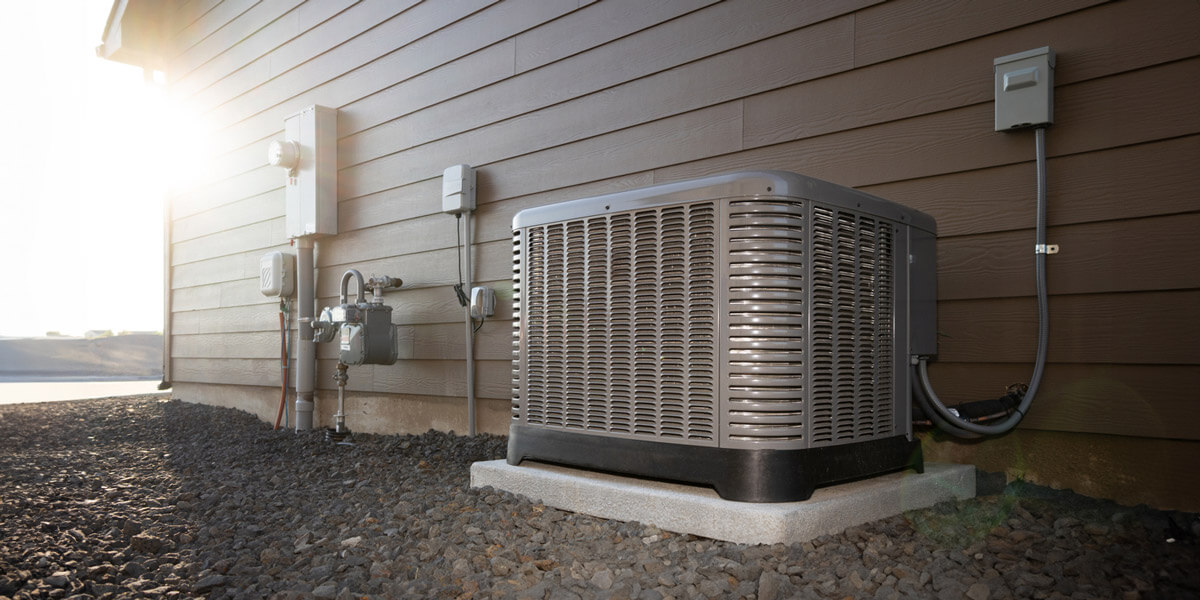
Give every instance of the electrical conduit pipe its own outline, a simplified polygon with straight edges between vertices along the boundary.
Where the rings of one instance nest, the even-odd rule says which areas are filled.
[[[476,434],[475,362],[474,351],[474,325],[469,306],[464,307],[465,321],[466,386],[468,418],[468,435],[472,437]],[[471,223],[471,210],[463,211],[463,217],[465,256],[465,276],[466,282],[465,289],[469,291],[473,286],[472,256],[473,252],[473,237]]]
[[[295,421],[297,431],[313,429],[314,387],[316,361],[312,327],[315,309],[314,241],[307,237],[300,237],[295,239],[297,250],[297,297],[298,303],[297,316],[299,340],[297,347]]]

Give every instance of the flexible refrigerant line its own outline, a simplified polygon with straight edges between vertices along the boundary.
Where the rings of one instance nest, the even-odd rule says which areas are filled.
[[[938,428],[952,435],[968,438],[1007,433],[1015,427],[1029,410],[1041,382],[1046,362],[1049,333],[1049,315],[1046,279],[1046,165],[1045,128],[1039,127],[1036,131],[1037,198],[1035,265],[1036,288],[1039,319],[1037,349],[1034,369],[1027,390],[1015,411],[1000,423],[989,425],[971,422],[951,412],[937,396],[929,380],[926,357],[917,357],[914,364],[921,393],[915,394],[922,408]]]

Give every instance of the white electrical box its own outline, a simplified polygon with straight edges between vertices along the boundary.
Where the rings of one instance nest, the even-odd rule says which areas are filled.
[[[495,293],[492,288],[484,286],[472,287],[470,296],[469,309],[469,313],[472,319],[483,319],[494,315],[495,303]]]
[[[444,171],[443,180],[442,200],[443,212],[451,214],[458,214],[475,210],[475,185],[476,181],[475,170],[469,165],[461,164],[449,167]]]
[[[1053,96],[1055,53],[1050,47],[1035,49],[994,59],[995,99],[995,130],[1000,131],[1053,124]]]
[[[290,238],[318,235],[337,235],[337,109],[313,105],[285,119],[285,140],[272,142],[268,150],[268,161],[273,165],[287,169],[285,186],[286,232]]]
[[[293,255],[278,251],[273,251],[264,255],[260,260],[260,291],[264,296],[283,297],[289,297],[294,293],[295,285],[295,259]]]

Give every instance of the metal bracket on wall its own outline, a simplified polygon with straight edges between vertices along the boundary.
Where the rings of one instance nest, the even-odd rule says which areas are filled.
[[[1035,254],[1049,254],[1047,255],[1057,254],[1059,251],[1059,245],[1055,244],[1036,244],[1035,247]]]

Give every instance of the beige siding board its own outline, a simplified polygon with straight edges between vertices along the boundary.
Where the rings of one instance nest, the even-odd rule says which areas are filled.
[[[411,24],[406,24],[416,1],[367,0],[355,4],[332,18],[318,24],[264,55],[251,48],[230,48],[238,60],[249,60],[248,65],[224,78],[219,86],[211,86],[201,90],[188,99],[188,105],[199,114],[221,107],[225,118],[234,122],[290,96],[269,100],[268,89],[292,89],[307,82],[323,82],[337,76],[329,74],[331,64],[339,64],[348,69],[378,56],[392,46],[381,43],[383,33],[390,33],[401,40],[415,34],[413,28],[421,28],[420,16],[414,16]],[[366,38],[377,45],[372,50],[358,40]],[[254,109],[248,114],[235,107],[243,107]]]
[[[1027,161],[1033,152],[1033,132],[1001,133],[993,131],[993,107],[989,104],[979,104],[943,112],[749,150],[657,170],[656,181],[674,181],[725,171],[770,167],[795,171],[854,187]],[[1056,123],[1047,137],[1050,156],[1059,156],[1186,135],[1200,131],[1200,109],[1189,89],[1176,83],[1200,79],[1200,60],[1193,59],[1056,88]]]
[[[899,0],[868,8],[856,14],[856,37],[855,60],[857,65],[865,65],[920,52],[1002,30],[1020,26],[1098,4],[1097,0],[1012,0],[1004,2],[940,0]]]
[[[513,40],[502,40],[485,48],[418,74],[343,106],[339,114],[339,132],[343,137],[363,130],[504,79],[513,75],[512,59],[513,53]],[[339,147],[339,161],[343,166],[352,164],[343,154],[353,149],[353,144],[348,148]],[[437,58],[422,52],[420,61],[431,65]],[[409,69],[415,71],[418,65],[408,64]],[[435,46],[431,43],[420,46]]]
[[[265,298],[271,304],[175,312],[172,316],[171,331],[177,335],[273,331],[278,336],[278,299]],[[295,309],[289,318],[293,332],[296,325]]]
[[[347,386],[348,391],[396,393],[401,389],[406,394],[458,397],[466,396],[466,381],[465,362],[458,360],[409,360],[398,362],[394,365],[366,365],[352,369]],[[482,360],[476,362],[476,393],[479,398],[511,398],[511,360],[497,361]],[[317,388],[330,389],[336,367],[336,360],[319,360],[317,372]]]
[[[177,310],[172,314],[171,331],[177,335],[263,332],[278,332],[278,299],[258,294],[257,286],[243,285],[245,289],[252,288],[254,303],[220,308],[219,285],[177,290],[176,293],[212,289],[210,308]],[[385,294],[385,302],[393,307],[392,320],[398,326],[444,326],[457,327],[458,337],[462,338],[464,314],[451,287],[447,285],[414,289],[405,288]],[[497,293],[496,316],[487,320],[483,328],[501,327],[510,332],[512,308],[511,279],[475,283],[493,287]],[[322,307],[338,304],[337,294],[318,298],[317,306]],[[296,326],[296,313],[289,316],[290,328],[294,333]],[[328,274],[332,279],[335,275],[331,269]]]
[[[747,99],[746,106],[746,146],[761,146],[929,113],[993,100],[992,70],[987,67],[995,57],[1010,53],[1013,48],[1034,47],[1051,38],[1058,53],[1071,58],[1072,69],[1056,69],[1055,78],[1059,86],[1194,56],[1200,52],[1200,36],[1190,35],[1181,40],[1176,19],[1200,18],[1200,4],[1173,2],[1163,10],[1148,11],[1134,3],[1118,3],[939,49],[854,70]],[[1095,31],[1131,21],[1140,21],[1139,26],[1130,28],[1118,48],[1108,45],[1109,38],[1096,37]],[[1076,55],[1087,55],[1086,61],[1076,61]],[[1173,43],[1162,43],[1164,36]]]
[[[286,47],[303,44],[312,45],[300,36],[350,7],[358,4],[359,0],[322,0],[318,2],[304,2],[300,0],[288,0],[283,3],[276,2],[264,3],[251,12],[262,11],[264,19],[269,16],[271,20],[249,35],[224,40],[226,51],[176,81],[171,82],[171,96],[180,99],[188,98],[227,77],[229,83],[233,83],[232,74],[237,80],[246,78],[239,70],[269,76],[271,69],[287,63],[289,57],[284,55]],[[265,60],[268,56],[279,61],[275,65]],[[250,18],[250,13],[246,13],[245,18]]]
[[[1180,439],[1200,439],[1200,431],[1188,420],[1175,417],[1194,410],[1196,390],[1200,388],[1200,367],[1167,365],[1128,365],[1106,364],[1097,365],[1055,364],[1048,367],[1032,408],[1021,424],[1021,428]],[[1000,397],[1010,383],[1028,381],[1032,365],[951,363],[931,365],[931,380],[942,399],[951,404],[974,399]]]
[[[1019,134],[1000,134],[992,130],[992,107],[987,105],[975,105],[969,107],[728,154],[715,156],[655,170],[655,182],[679,181],[727,171],[770,168],[789,170],[852,187],[1023,161],[1033,153],[1032,138]]]
[[[203,109],[208,110],[219,109],[225,120],[232,124],[250,117],[322,84],[350,74],[357,69],[491,4],[495,0],[441,0],[437,2],[420,3],[382,22],[365,22],[348,17],[345,22],[348,26],[345,31],[339,31],[339,42],[320,54],[298,63],[293,67],[271,72],[273,76],[269,81],[251,80],[243,82],[231,91],[238,94],[233,97],[214,97]],[[378,6],[387,7],[388,2],[381,2]],[[306,52],[310,48],[300,47],[300,51]],[[342,21],[335,19],[328,24]]]
[[[344,232],[324,243],[322,257],[324,264],[339,265],[358,261],[411,254],[434,249],[453,248],[456,242],[455,231],[457,220],[445,214],[433,214],[426,216],[378,227]]]
[[[485,164],[737,99],[747,95],[849,68],[852,18],[847,16],[808,27],[559,104],[471,131],[463,136],[450,137],[386,156],[370,169],[385,169],[396,163],[413,163],[414,157],[464,152],[462,147],[468,143],[473,150],[472,164]],[[344,141],[339,157],[349,166],[394,151],[394,141],[370,136],[355,136]],[[799,65],[791,58],[802,54],[806,59]]]
[[[390,148],[395,151],[411,148],[579,97],[821,21],[831,15],[796,10],[794,3],[786,0],[733,0],[714,5],[610,43],[389,122],[361,133],[355,144],[374,148]]]
[[[179,53],[167,63],[167,71],[173,74],[181,75],[208,61],[225,49],[223,44],[227,42],[227,38],[218,34],[222,29],[230,26],[238,17],[260,4],[263,0],[224,0],[214,7],[175,36],[178,40],[186,40],[186,46],[178,48]]]
[[[653,185],[654,181],[649,171],[644,171],[542,192],[514,197],[497,202],[489,202],[479,205],[475,214],[477,218],[473,226],[476,233],[476,242],[488,242],[512,239],[512,221],[517,212],[526,209],[561,202],[620,192]]]
[[[502,198],[619,176],[652,167],[683,162],[705,156],[735,151],[740,147],[741,129],[741,107],[739,102],[731,102],[507,160],[486,165],[491,174],[486,191],[488,199]],[[469,134],[455,138],[457,143],[449,147],[439,147],[440,153],[423,155],[421,164],[405,163],[387,158],[343,170],[344,177],[339,177],[339,196],[346,198],[368,194],[433,176],[447,165],[463,162],[479,166],[485,164],[474,157],[487,150],[474,145]]]
[[[171,290],[171,308],[173,316],[178,315],[187,311],[203,309],[217,308],[221,306],[221,286],[226,284],[203,286]]]
[[[249,224],[285,217],[285,199],[283,187],[259,195],[253,196],[206,211],[173,220],[171,238],[177,244],[185,241],[220,232],[235,224]]]
[[[1200,319],[1190,318],[1200,306],[1200,291],[1189,290],[1069,296],[1051,296],[1050,301],[1050,335],[1048,359],[1051,363],[1091,363],[1200,365],[1195,340],[1200,339]],[[939,359],[948,362],[1033,362],[1037,328],[1036,299],[1027,297],[966,301],[943,301],[938,304]]]
[[[171,350],[172,358],[274,359],[278,361],[281,354],[279,331],[270,332],[226,332],[218,334],[173,335]]]
[[[250,278],[182,288],[172,289],[172,309],[176,314],[185,311],[241,306],[266,305],[268,311],[278,306],[278,299],[263,297],[259,291],[259,279],[256,272],[254,277]]]
[[[172,287],[179,288],[242,280],[248,280],[247,285],[253,284],[257,291],[259,272],[259,264],[263,251],[242,252],[175,266],[172,269]]]
[[[516,196],[629,174],[664,164],[681,163],[712,155],[735,151],[740,148],[742,107],[740,100],[669,118],[576,143],[511,159],[494,164],[496,175],[489,179],[491,197],[499,198]]]
[[[1196,103],[1195,87],[1179,83],[1200,81],[1200,58],[1185,60],[1056,89],[1054,132],[1048,143],[1049,152],[1062,154],[1180,136],[1200,132],[1200,103]]]
[[[366,365],[352,369],[346,388],[350,392],[374,392],[393,393],[403,388],[406,394],[458,397],[465,396],[465,364],[461,361],[416,360],[402,361],[390,366]],[[239,385],[280,385],[280,368],[278,358],[236,359],[230,358],[190,358],[182,357],[173,361],[174,380],[182,382],[215,382]],[[511,361],[478,361],[477,394],[480,398],[506,398],[510,396]],[[333,377],[337,360],[319,360],[315,385],[319,391],[318,402],[333,402]]]
[[[484,169],[477,173],[480,190],[480,201],[474,216],[475,242],[492,241],[511,238],[512,217],[521,209],[562,201],[628,190],[651,185],[653,181],[648,172],[636,173],[496,202],[488,200],[486,188],[490,185],[488,171]],[[339,226],[346,230],[362,229],[428,215],[443,215],[440,202],[441,181],[439,177],[343,201],[339,205]]]
[[[511,40],[504,41],[506,36],[533,25],[521,19],[553,17],[530,14],[528,2],[505,2],[473,16],[448,25],[361,67],[340,72],[333,79],[225,129],[214,137],[213,145],[219,152],[236,151],[250,140],[257,140],[276,135],[281,130],[283,118],[296,111],[296,107],[315,103],[344,108],[338,128],[345,134],[395,118],[397,108],[389,102],[401,98],[407,103],[420,94],[432,94],[424,101],[433,102],[440,98],[456,96],[512,73]],[[247,169],[247,164],[219,157],[210,177],[220,178]],[[462,76],[464,66],[490,64],[494,70],[477,72],[474,79]],[[447,14],[430,12],[428,17],[442,19],[427,26],[437,28],[444,24]],[[423,74],[429,74],[410,86],[395,89],[397,84]],[[489,47],[484,55],[476,57],[471,54],[493,40],[497,41],[496,47]],[[263,164],[260,150],[254,159],[256,164]],[[564,3],[556,10],[568,10],[572,4]],[[444,79],[443,86],[429,85]],[[472,40],[472,44],[462,44],[463,39]],[[460,63],[453,61],[470,54]]]
[[[170,11],[170,30],[174,37],[179,36],[187,28],[222,1],[220,0],[185,0],[179,7]]]
[[[319,261],[323,273],[333,273],[330,277],[319,276],[316,287],[318,297],[334,297],[338,295],[341,274],[349,267],[356,268],[366,275],[371,274],[395,276],[403,279],[405,288],[419,288],[450,285],[458,281],[456,274],[457,253],[453,247],[449,247],[412,254],[367,260],[356,260],[352,263],[332,265]],[[511,280],[511,265],[506,261],[482,260],[490,256],[511,255],[511,240],[475,244],[475,279],[479,281]]]
[[[552,24],[523,33],[515,37],[516,45],[515,66],[519,73],[559,60],[712,4],[717,0],[662,0],[648,3],[643,0],[607,0],[589,5],[581,10],[562,17]]]
[[[441,212],[441,177],[429,179],[382,191],[377,193],[341,201],[339,205],[339,227],[347,231],[366,228],[434,214],[442,214],[448,218],[452,218]],[[483,178],[481,173],[476,177]]]
[[[302,74],[320,68],[320,73],[310,73],[312,80],[292,80],[300,76],[288,73],[277,86],[307,86],[290,97],[264,98],[262,106],[250,107],[251,114],[239,116],[228,110],[214,111],[209,118],[213,123],[211,144],[214,155],[236,151],[252,141],[276,135],[282,130],[283,119],[305,106],[315,104],[339,108],[385,87],[434,67],[441,63],[426,65],[424,56],[412,50],[426,47],[412,42],[432,38],[427,35],[443,28],[458,17],[439,8],[447,3],[424,3],[402,15],[406,33],[389,39],[386,34],[403,25],[396,18],[371,30],[366,43],[359,37],[339,47],[336,53],[327,53],[315,58]],[[471,2],[470,7],[486,5],[496,0],[464,0]],[[363,65],[373,57],[379,58],[380,52],[388,52],[386,56]]]
[[[1057,225],[1171,214],[1200,210],[1200,172],[1193,167],[1200,154],[1200,135],[1182,137],[1049,159],[1048,223]],[[1028,228],[1034,221],[1035,191],[1029,184],[1037,178],[1032,158],[1029,162],[861,187],[863,191],[930,213],[937,219],[939,236],[950,236]]]
[[[413,325],[426,325],[454,323],[458,324],[461,337],[464,313],[451,286],[446,285],[410,289],[406,288],[388,294],[388,304],[394,307],[392,321],[399,326]],[[494,322],[503,322],[505,327],[510,326],[512,311],[512,295],[511,278],[502,280],[484,281],[477,281],[475,285],[487,285],[493,288],[497,296],[495,316],[489,319],[485,327],[492,327]]]
[[[279,386],[281,378],[279,359],[222,359],[200,358],[180,358],[172,360],[172,381],[186,382],[262,386],[260,385]]]
[[[236,177],[269,165],[267,161],[266,149],[272,140],[283,139],[285,119],[281,117],[276,123],[276,129],[261,138],[249,141],[239,148],[230,152],[213,157],[205,161],[205,168],[187,181],[185,185],[178,186],[172,190],[172,197],[184,197],[231,178]],[[292,110],[288,116],[298,111]]]
[[[1200,288],[1200,234],[1200,213],[1186,214],[1049,228],[1047,239],[1060,246],[1060,253],[1048,257],[1048,289],[1051,294],[1075,294]],[[1026,230],[942,239],[938,243],[938,294],[940,300],[1025,296],[1034,294],[1034,231]],[[1180,269],[1180,257],[1191,257],[1198,268]]]
[[[188,193],[184,193],[173,197],[173,213],[177,219],[233,203],[243,199],[267,193],[276,189],[282,190],[285,184],[285,176],[282,170],[276,167],[267,166],[265,162],[266,146],[264,143],[261,152],[264,158],[262,166]]]
[[[175,243],[171,255],[171,263],[175,266],[252,250],[258,250],[264,252],[269,249],[284,249],[279,245],[287,242],[284,219],[280,217],[269,221],[263,221],[225,230],[199,238]]]
[[[399,360],[463,360],[466,356],[464,327],[461,308],[458,321],[444,324],[426,324],[397,327]],[[511,320],[493,321],[488,319],[476,335],[476,359],[481,360],[511,360],[512,329]],[[339,355],[339,345],[335,343],[318,344],[317,355],[319,359],[337,360]],[[278,331],[274,333],[277,356],[278,352]]]

